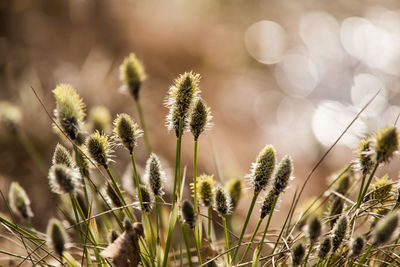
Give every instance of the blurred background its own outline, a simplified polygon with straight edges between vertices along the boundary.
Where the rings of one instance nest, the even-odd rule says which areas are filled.
[[[175,136],[165,128],[165,118],[168,111],[163,105],[169,87],[179,74],[192,70],[201,74],[202,95],[212,109],[214,128],[199,139],[199,173],[215,174],[215,178],[222,182],[233,177],[242,177],[247,174],[259,151],[268,143],[274,144],[280,158],[287,153],[294,158],[295,171],[291,189],[287,191],[280,206],[281,216],[285,216],[296,188],[301,186],[309,171],[326,150],[336,139],[366,102],[380,89],[379,94],[321,165],[306,188],[305,198],[317,195],[333,176],[354,159],[354,151],[360,138],[371,133],[378,127],[393,124],[400,111],[400,2],[393,0],[284,1],[278,0],[240,1],[207,0],[199,1],[173,0],[169,1],[41,0],[0,0],[0,99],[19,106],[23,117],[20,127],[39,152],[46,167],[50,166],[53,150],[60,138],[53,132],[51,122],[29,87],[35,88],[50,113],[56,105],[51,91],[59,83],[69,83],[75,87],[89,109],[99,105],[107,106],[113,117],[122,111],[138,118],[132,96],[120,92],[119,67],[124,57],[133,51],[144,64],[149,75],[141,90],[141,98],[153,151],[165,158],[164,165],[173,167],[175,152]],[[29,157],[17,137],[2,127],[0,131],[0,188],[7,195],[10,182],[16,180],[25,188],[32,201],[34,216],[33,225],[43,230],[49,217],[56,211],[57,196],[50,192],[46,177]],[[191,134],[184,136],[182,165],[187,166],[188,179],[191,183],[193,143]],[[112,167],[119,178],[124,173],[129,159],[123,149],[116,149],[117,158]],[[146,159],[146,151],[142,140],[137,150],[139,165],[144,166]],[[238,213],[247,213],[248,200],[241,200]],[[388,172],[393,180],[397,180],[398,172],[389,167],[383,171]],[[2,200],[1,211],[6,211]],[[390,166],[395,166],[400,162],[394,161]]]

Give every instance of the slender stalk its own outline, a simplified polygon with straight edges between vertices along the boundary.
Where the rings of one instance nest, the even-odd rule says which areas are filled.
[[[73,147],[75,154],[75,159],[78,165],[80,171],[81,177],[81,181],[84,193],[86,205],[90,204],[89,203],[88,193],[87,190],[86,186],[85,177],[83,169],[83,167],[78,149],[75,143],[74,142]]]
[[[183,221],[180,222],[181,226],[181,230],[183,234],[184,241],[186,248],[187,255],[189,263],[189,266],[193,266],[193,264],[191,258],[190,246],[189,245],[188,238],[187,234],[186,227]]]
[[[304,265],[302,266],[307,267],[308,260],[310,253],[311,255],[312,247],[313,247],[311,243],[308,251],[304,260]]]
[[[245,251],[239,263],[239,264],[243,262],[244,261],[250,247],[254,239],[261,224],[263,220],[263,218],[260,218],[258,221],[257,225],[256,226],[255,230],[254,230],[249,242],[249,243],[246,247]]]
[[[150,142],[148,135],[147,130],[145,123],[144,116],[141,105],[139,99],[135,100],[135,101],[138,112],[141,125],[142,128],[144,133],[144,137],[146,148],[149,156],[151,154],[152,150]]]
[[[79,218],[76,206],[74,201],[74,197],[71,193],[70,196],[71,203],[75,217],[76,223],[76,228],[79,234],[79,236],[82,244],[83,242],[84,244],[84,238],[82,234],[81,224],[79,222]],[[84,252],[83,256],[82,261],[83,262],[85,255],[87,259],[89,258],[89,254],[88,253],[87,248],[88,247],[84,246]]]
[[[358,209],[361,204],[362,201],[365,195],[372,180],[377,169],[379,165],[379,163],[375,163],[374,167],[372,171],[364,188],[356,204],[355,209]]]
[[[212,242],[211,235],[212,218],[212,212],[211,207],[208,207],[208,225],[207,230],[208,238],[210,243]]]
[[[226,218],[223,217],[222,219],[224,231],[225,245],[225,250],[228,251],[229,251],[229,240],[228,236],[227,227]],[[229,253],[225,254],[227,255],[227,261],[229,264],[230,260],[230,255]]]
[[[130,154],[130,156],[133,168],[134,174],[135,183],[137,188],[137,192],[140,204],[140,206],[143,214],[143,203],[141,191],[140,186],[140,182],[138,176],[135,160],[133,150]]]
[[[232,264],[235,260],[239,249],[248,223],[258,195],[259,194],[254,194],[248,211],[243,227],[240,235],[238,241],[237,246],[233,254],[232,259]]]
[[[366,252],[362,255],[364,256],[362,257],[357,265],[358,266],[363,266],[366,261],[368,257],[371,253],[374,246],[371,244],[368,248]]]
[[[170,214],[168,230],[167,238],[165,247],[164,252],[163,265],[161,266],[165,267],[167,266],[170,246],[171,244],[172,235],[174,230],[178,215],[178,207],[176,206],[174,207],[173,207]]]
[[[273,204],[272,205],[271,210],[269,214],[265,228],[260,242],[258,251],[257,258],[258,258],[261,252],[265,237],[268,230],[273,213],[279,196],[276,195],[274,198]],[[275,247],[278,244],[279,238],[278,236],[278,239],[275,244]],[[271,256],[273,253],[272,251]],[[283,232],[282,230],[281,233]]]
[[[179,127],[177,141],[176,150],[175,169],[174,181],[173,192],[173,199],[172,206],[174,207],[176,202],[179,197],[181,184],[180,169],[181,148],[182,136],[182,126],[183,122],[181,118],[179,121]]]
[[[196,249],[198,260],[198,264],[201,265],[202,263],[201,254],[200,247],[196,239],[195,230],[194,228],[192,231],[192,235],[193,233],[195,243]]]
[[[196,213],[198,213],[198,209],[197,194],[197,153],[198,141],[196,140],[194,140],[194,154],[193,171],[193,176],[194,194],[194,208]]]

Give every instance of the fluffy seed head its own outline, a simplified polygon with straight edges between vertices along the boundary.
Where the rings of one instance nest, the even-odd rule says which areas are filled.
[[[370,186],[370,194],[367,195],[369,200],[370,199],[376,200],[382,202],[389,199],[393,195],[391,194],[393,187],[393,182],[389,177],[388,175],[384,175],[383,177],[379,178],[377,178],[375,182]]]
[[[359,256],[362,252],[365,244],[365,239],[361,236],[359,236],[355,238],[350,242],[350,246],[349,257],[355,257]]]
[[[149,212],[152,210],[152,196],[150,191],[146,186],[142,185],[140,187],[142,199],[143,204],[142,207],[144,211]]]
[[[108,130],[110,126],[111,120],[111,116],[109,111],[106,107],[102,106],[94,106],[89,112],[89,121],[91,125],[91,131],[93,132],[97,131],[102,132],[108,132]]]
[[[2,101],[1,103],[0,101],[0,124],[11,133],[15,133],[22,119],[22,114],[21,110],[17,106],[10,103],[6,101]]]
[[[298,242],[293,247],[291,251],[292,261],[292,266],[299,266],[302,264],[304,256],[305,256],[305,248],[303,244],[304,243]]]
[[[74,151],[75,166],[80,166],[83,173],[84,177],[89,177],[89,169],[90,167],[89,162],[87,156],[82,153],[84,153],[83,150],[85,150],[84,146],[82,145],[78,151],[78,155],[76,156]]]
[[[214,200],[213,207],[220,217],[224,217],[228,216],[231,212],[231,200],[228,194],[223,187],[219,186],[217,186],[214,191]]]
[[[358,160],[361,171],[363,175],[367,175],[371,170],[373,166],[374,162],[372,156],[372,150],[371,152],[372,146],[372,141],[369,139],[362,139],[360,142],[358,149]]]
[[[48,241],[51,246],[52,249],[60,256],[61,256],[65,249],[68,241],[68,238],[64,228],[59,220],[52,218],[54,219],[50,219],[50,220],[47,227],[47,231]]]
[[[252,167],[251,174],[247,177],[249,177],[254,187],[254,194],[260,193],[267,185],[272,175],[276,162],[276,151],[272,145],[267,145],[259,154],[257,158],[256,163],[254,163]]]
[[[394,126],[390,126],[383,129],[379,132],[376,135],[375,146],[376,162],[378,163],[389,162],[393,155],[398,149],[399,143],[399,134],[397,128]]]
[[[273,185],[274,191],[276,195],[280,195],[285,189],[287,187],[288,183],[289,180],[293,170],[293,166],[292,161],[290,157],[286,155],[282,159],[274,176]]]
[[[337,220],[338,215],[342,212],[343,208],[343,199],[339,197],[335,196],[332,203],[331,202],[329,213],[329,217],[331,217],[330,226],[333,227],[333,226]]]
[[[118,114],[116,119],[114,121],[114,135],[129,152],[132,153],[133,149],[136,145],[137,143],[137,139],[141,137],[143,133],[143,132],[139,127],[132,119],[128,114],[122,113],[123,114]]]
[[[193,206],[189,201],[185,200],[182,203],[182,213],[185,223],[188,224],[191,229],[192,229],[195,227],[196,221],[196,216],[195,211]]]
[[[128,232],[133,230],[133,225],[130,219],[126,217],[125,217],[123,221],[124,229]]]
[[[307,235],[310,241],[311,246],[312,245],[315,244],[316,241],[317,243],[319,236],[320,238],[322,226],[320,221],[318,217],[314,216],[309,220],[307,230]]]
[[[86,141],[86,148],[88,153],[93,160],[98,164],[104,166],[106,169],[111,156],[112,150],[112,145],[113,145],[109,140],[108,136],[101,134],[97,131],[96,132],[89,136]]]
[[[332,241],[332,251],[335,252],[340,246],[343,241],[344,237],[345,237],[348,225],[348,220],[346,216],[341,216],[336,224],[334,230],[333,228]]]
[[[164,194],[163,187],[165,180],[165,172],[164,172],[159,159],[156,154],[152,153],[151,154],[149,158],[146,163],[146,167],[144,176],[144,180],[149,182],[150,187],[154,195],[160,197]]]
[[[211,123],[210,122],[212,118],[210,109],[204,101],[203,99],[199,98],[198,98],[195,103],[193,107],[193,109],[190,115],[190,130],[194,136],[194,140],[197,140],[202,132],[207,129],[211,127]]]
[[[119,236],[118,232],[116,230],[112,229],[111,229],[108,236],[108,240],[110,244],[114,242]]]
[[[174,82],[174,85],[170,87],[169,91],[169,95],[165,105],[169,108],[169,113],[167,117],[167,123],[169,130],[174,130],[177,137],[180,135],[179,130],[179,121],[182,120],[182,132],[187,130],[189,113],[193,106],[196,99],[200,92],[199,85],[200,75],[192,72],[186,72],[178,77]]]
[[[57,121],[66,134],[74,141],[78,136],[82,122],[85,116],[85,105],[80,97],[72,86],[67,84],[59,84],[53,91],[56,101],[56,109],[54,110],[54,114]]]
[[[77,180],[79,179],[79,173],[75,169],[69,168],[64,165],[59,164],[55,164],[50,168],[48,177],[50,186],[53,192],[57,194],[64,194],[62,193],[70,194],[74,194],[78,189],[78,184]]]
[[[20,186],[18,182],[12,182],[10,187],[9,196],[9,201],[11,210],[16,214],[25,219],[29,219],[33,217],[34,215],[31,209],[30,204],[30,200],[27,195],[24,189]]]
[[[350,187],[352,181],[354,177],[354,172],[352,168],[350,167],[339,176],[335,187],[334,190],[340,194],[345,195]]]
[[[58,143],[56,146],[55,150],[53,155],[52,162],[53,165],[57,164],[61,164],[64,165],[69,168],[73,168],[74,166],[73,161],[71,155],[67,149],[65,147]]]
[[[331,249],[331,238],[328,236],[322,240],[322,241],[319,246],[318,253],[318,258],[323,259],[325,259],[329,253]]]
[[[230,180],[227,185],[227,191],[231,199],[232,203],[232,210],[235,210],[240,199],[242,194],[243,186],[243,180],[240,178],[236,178]]]
[[[142,63],[136,56],[134,53],[130,53],[130,55],[125,59],[120,67],[120,80],[126,84],[129,88],[130,92],[136,101],[139,97],[140,88],[142,83],[146,78],[146,75],[144,67]]]
[[[373,234],[374,238],[373,239],[373,244],[374,246],[378,246],[383,244],[389,241],[392,236],[398,225],[398,221],[399,217],[398,213],[394,212],[393,212],[384,217],[378,224],[375,229]]]
[[[116,207],[122,207],[123,205],[123,204],[119,197],[110,183],[107,183],[106,189],[106,193],[111,203]]]
[[[198,177],[197,178],[197,183],[198,194],[200,199],[202,203],[205,207],[209,207],[212,205],[213,197],[214,185],[213,178],[212,176],[204,174]]]
[[[260,211],[260,218],[262,219],[266,217],[272,210],[273,203],[276,196],[277,196],[274,191],[273,189],[270,189],[265,195],[263,199],[262,204]]]

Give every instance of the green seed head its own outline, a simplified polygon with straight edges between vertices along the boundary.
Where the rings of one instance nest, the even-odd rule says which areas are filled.
[[[348,220],[346,216],[341,216],[336,224],[334,230],[333,228],[332,241],[332,251],[334,252],[339,248],[342,243],[344,238],[345,238],[348,225]]]
[[[277,196],[274,191],[273,189],[270,189],[265,195],[263,199],[262,205],[260,211],[260,218],[262,219],[266,217],[272,210],[273,203],[276,196]]]
[[[109,111],[106,107],[102,106],[95,106],[90,110],[89,115],[89,120],[91,127],[91,131],[93,132],[97,131],[102,132],[108,132],[108,130],[110,126],[111,120],[111,116]]]
[[[276,151],[272,145],[267,145],[259,154],[257,158],[256,163],[254,163],[252,167],[251,174],[247,177],[249,177],[254,187],[254,194],[259,194],[267,185],[271,177],[275,167],[276,161]]]
[[[231,212],[231,200],[228,194],[223,187],[219,186],[217,186],[214,191],[214,200],[213,207],[216,212],[217,212],[219,216],[224,218],[228,216]]]
[[[373,244],[374,246],[378,246],[384,244],[390,240],[392,236],[398,225],[398,221],[399,217],[398,213],[394,212],[392,212],[386,216],[379,222],[374,231],[373,236],[374,236],[373,240]]]
[[[314,216],[316,217],[313,217],[309,220],[307,230],[307,235],[310,241],[311,246],[312,245],[316,243],[321,234],[322,226],[320,221],[318,217]]]
[[[210,122],[212,118],[211,114],[210,109],[204,101],[203,99],[199,98],[198,98],[195,103],[193,107],[193,109],[190,115],[190,130],[194,136],[194,140],[198,140],[199,137],[202,132],[207,129],[211,127],[211,123]]]
[[[279,195],[284,191],[288,184],[291,175],[293,170],[293,166],[292,161],[290,157],[286,155],[283,158],[279,164],[279,165],[274,177],[273,184],[274,191],[276,195]]]
[[[54,251],[61,257],[66,247],[67,241],[68,243],[68,238],[64,228],[59,220],[52,218],[54,219],[50,219],[50,220],[47,227],[47,231],[48,241]]]
[[[179,130],[179,121],[182,120],[182,133],[187,130],[189,114],[193,107],[195,101],[200,92],[199,85],[200,75],[192,72],[186,72],[178,77],[174,82],[174,85],[170,87],[169,91],[169,95],[165,105],[169,108],[169,113],[167,117],[167,123],[169,130],[174,130],[177,137],[180,135]]]
[[[112,145],[113,145],[109,140],[108,136],[101,134],[97,131],[96,132],[89,136],[86,141],[86,147],[87,151],[90,156],[96,163],[105,167],[106,168],[108,167],[108,163],[110,160],[111,155],[112,151]]]
[[[9,195],[9,199],[10,207],[13,212],[14,213],[25,219],[29,219],[33,217],[34,215],[31,209],[30,204],[30,200],[27,195],[24,189],[20,186],[18,182],[12,182],[10,188]]]
[[[152,210],[152,196],[150,191],[146,186],[142,185],[140,186],[142,199],[143,204],[142,207],[144,211],[149,212]]]
[[[50,186],[53,192],[57,194],[73,194],[77,192],[78,188],[78,184],[79,174],[76,169],[69,168],[64,165],[59,164],[55,164],[50,168],[48,177]]]
[[[328,236],[322,240],[322,241],[319,246],[318,253],[318,258],[322,260],[326,258],[329,253],[331,249],[331,238]]]
[[[371,170],[373,166],[374,162],[374,161],[372,157],[372,141],[369,139],[362,139],[359,145],[358,150],[358,158],[359,166],[363,175],[367,175]]]
[[[291,250],[292,260],[292,266],[299,266],[303,263],[303,259],[305,255],[305,248],[303,244],[304,243],[298,242],[300,243],[296,243]]]
[[[157,196],[161,197],[164,193],[163,189],[163,185],[165,181],[165,172],[164,172],[159,159],[156,154],[152,153],[151,154],[149,158],[146,163],[146,167],[144,176],[144,180],[148,182],[152,191],[155,196]]]
[[[399,134],[397,128],[394,126],[390,126],[383,129],[379,132],[376,134],[375,145],[376,162],[378,163],[389,162],[393,155],[398,149],[399,143]]]
[[[133,149],[136,145],[137,143],[137,139],[141,137],[143,133],[143,132],[139,127],[132,119],[128,114],[122,113],[123,114],[118,114],[116,119],[114,121],[114,135],[129,152],[132,153]]]
[[[85,105],[82,100],[73,87],[67,84],[59,84],[53,91],[56,101],[56,108],[54,112],[56,120],[59,124],[68,137],[75,141],[77,139],[85,114]]]
[[[108,197],[110,202],[116,207],[122,207],[123,205],[123,204],[119,197],[115,191],[115,190],[110,183],[107,183],[106,189],[106,193]]]
[[[52,162],[53,165],[58,164],[64,165],[69,168],[73,168],[74,166],[74,164],[71,155],[67,149],[63,146],[61,144],[57,144],[53,155]]]
[[[196,216],[195,211],[193,206],[189,201],[185,200],[182,203],[182,212],[183,218],[186,224],[188,224],[191,229],[192,229],[195,227],[196,223]]]
[[[333,226],[337,220],[338,216],[342,212],[344,203],[342,198],[335,196],[330,206],[329,215],[330,219],[331,218],[330,225],[332,228]]]
[[[235,210],[242,195],[243,186],[243,182],[242,178],[236,178],[230,180],[227,185],[227,191],[231,199],[232,203],[232,211]]]
[[[112,229],[111,229],[109,233],[108,238],[109,244],[113,243],[119,236],[118,232],[116,230]]]
[[[202,203],[205,207],[210,207],[212,203],[213,199],[214,184],[213,180],[213,176],[203,174],[202,176],[197,177],[198,181],[197,182],[197,188],[199,197]]]
[[[129,88],[130,92],[136,101],[139,97],[140,88],[142,83],[146,78],[146,75],[144,67],[141,61],[137,59],[136,54],[132,53],[125,59],[120,67],[120,80],[126,84]]]
[[[383,201],[387,200],[392,197],[393,182],[389,177],[388,175],[384,175],[383,177],[379,178],[377,178],[375,182],[370,186],[370,192],[367,196],[367,199],[372,199],[381,202],[385,202]]]
[[[0,101],[0,125],[6,129],[11,133],[15,133],[18,128],[20,123],[22,119],[22,113],[19,107],[10,103],[6,101],[2,101],[1,103]]]
[[[350,242],[350,246],[349,257],[351,257],[351,258],[359,256],[362,252],[365,244],[365,239],[361,236],[359,236],[355,238]]]
[[[350,187],[352,181],[354,177],[354,172],[352,168],[351,167],[349,168],[339,176],[335,187],[334,190],[340,194],[345,195]]]

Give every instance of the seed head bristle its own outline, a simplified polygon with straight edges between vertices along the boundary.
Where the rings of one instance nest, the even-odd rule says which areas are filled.
[[[303,243],[299,242],[293,246],[291,253],[292,262],[292,266],[300,266],[303,262],[303,261],[305,254],[305,248]]]
[[[331,240],[330,236],[326,236],[322,241],[319,246],[318,253],[318,258],[322,260],[326,258],[328,255],[331,249]]]
[[[367,196],[366,195],[367,199],[371,199],[382,202],[392,197],[393,182],[389,177],[387,174],[380,178],[377,178],[375,182],[370,186],[370,192]]]
[[[200,75],[192,72],[186,72],[178,77],[174,82],[174,85],[170,87],[169,91],[169,95],[165,105],[169,108],[169,113],[167,116],[167,125],[169,130],[173,130],[178,138],[180,134],[179,131],[179,121],[182,120],[182,133],[187,130],[189,122],[189,114],[200,92],[199,85]]]
[[[315,244],[318,240],[321,234],[322,226],[320,221],[318,217],[314,216],[309,220],[307,228],[307,235],[310,241],[311,246],[312,245]]]
[[[389,126],[376,133],[375,138],[375,145],[374,150],[375,148],[376,162],[379,163],[385,163],[389,162],[393,155],[398,149],[399,143],[399,134],[397,128],[394,126]]]
[[[109,141],[109,137],[104,134],[100,134],[97,130],[96,132],[89,136],[86,141],[86,148],[89,156],[98,164],[105,167],[106,169],[108,166],[108,162],[110,161],[110,157],[112,157],[111,153],[113,152],[112,149],[113,143]]]
[[[127,150],[131,153],[132,153],[133,149],[136,145],[137,143],[137,139],[141,137],[143,133],[143,132],[139,127],[132,119],[128,114],[122,113],[123,114],[118,114],[116,119],[114,121],[114,135]]]
[[[397,212],[392,212],[384,217],[378,224],[375,229],[373,233],[374,238],[373,239],[373,245],[375,246],[379,246],[388,242],[391,238],[398,225],[399,216]]]
[[[30,206],[31,202],[24,189],[20,186],[18,182],[12,182],[10,187],[9,196],[9,201],[10,207],[13,212],[14,213],[25,219],[29,219],[33,217],[34,215],[32,211]]]
[[[48,241],[54,251],[61,257],[65,249],[68,242],[68,238],[64,228],[59,220],[52,218],[49,222],[47,227],[47,231]]]
[[[54,111],[54,113],[56,120],[64,131],[72,140],[76,140],[81,127],[81,125],[85,116],[85,105],[80,97],[72,86],[67,84],[59,84],[53,91],[56,101],[56,108]]]
[[[53,155],[52,162],[53,165],[58,164],[64,165],[69,168],[73,168],[74,166],[74,164],[70,153],[65,147],[58,143],[56,146],[55,150]]]
[[[143,204],[142,207],[144,211],[149,212],[152,210],[152,195],[150,191],[147,187],[148,186],[140,185],[140,187],[142,199]]]
[[[183,218],[186,224],[188,224],[191,229],[192,229],[195,227],[196,223],[196,216],[195,211],[193,206],[189,201],[185,200],[182,203],[182,212]]]
[[[195,103],[193,107],[193,109],[190,115],[190,130],[194,136],[194,140],[198,140],[199,137],[202,132],[207,129],[211,127],[211,123],[210,122],[212,118],[211,112],[209,107],[207,105],[203,99],[199,98],[198,98]]]
[[[264,190],[268,183],[271,177],[275,167],[276,161],[276,151],[272,145],[267,145],[258,155],[256,162],[252,167],[251,172],[248,176],[251,181],[254,188],[254,194],[257,194]]]
[[[157,155],[153,153],[152,152],[149,158],[146,163],[145,173],[143,179],[144,177],[144,181],[148,181],[149,184],[152,191],[154,195],[160,197],[165,194],[164,193],[163,189],[165,181],[165,173],[163,169],[160,161]]]
[[[262,204],[260,211],[260,218],[262,219],[266,217],[272,210],[273,203],[276,196],[277,196],[275,193],[273,188],[271,188],[265,195],[263,199]]]
[[[101,106],[96,106],[89,110],[89,122],[91,126],[91,131],[93,132],[97,131],[102,132],[107,132],[108,134],[108,129],[110,128],[111,120],[111,115],[107,107]]]
[[[243,185],[243,179],[241,178],[235,178],[230,180],[229,180],[227,184],[227,191],[231,199],[232,203],[232,211],[234,211],[235,210],[242,195]]]
[[[214,200],[213,207],[216,212],[217,212],[219,216],[224,218],[228,216],[231,212],[232,211],[231,206],[231,200],[228,194],[223,187],[219,186],[217,186],[214,190]]]
[[[332,237],[332,252],[334,252],[339,248],[343,241],[346,235],[348,224],[348,220],[346,216],[341,216],[335,226],[333,230]]]
[[[73,194],[77,192],[78,188],[78,184],[79,174],[76,169],[69,168],[64,165],[59,164],[55,164],[50,168],[48,177],[50,186],[52,191],[57,194]]]
[[[2,101],[1,103],[0,101],[0,124],[11,133],[15,133],[18,128],[20,123],[22,119],[22,113],[19,107],[6,101]]]
[[[362,139],[360,142],[358,149],[358,160],[359,166],[363,175],[367,175],[372,169],[374,162],[372,155],[373,154],[372,149],[373,142],[369,139]]]
[[[284,191],[288,184],[291,175],[293,170],[293,164],[291,159],[289,156],[285,155],[280,162],[276,172],[274,176],[272,188],[273,186],[274,190],[274,191],[276,195],[279,195]]]
[[[144,67],[142,63],[136,56],[134,53],[130,53],[130,55],[124,59],[123,63],[120,67],[120,80],[126,84],[135,100],[138,100],[139,96],[140,89],[142,82],[146,79],[146,75]]]
[[[362,253],[365,243],[365,239],[361,236],[359,236],[355,238],[350,242],[350,246],[349,257],[353,258],[358,256]]]
[[[202,176],[197,177],[197,183],[198,195],[200,199],[202,204],[206,207],[210,207],[211,206],[213,201],[213,197],[214,185],[213,176],[203,174]]]

